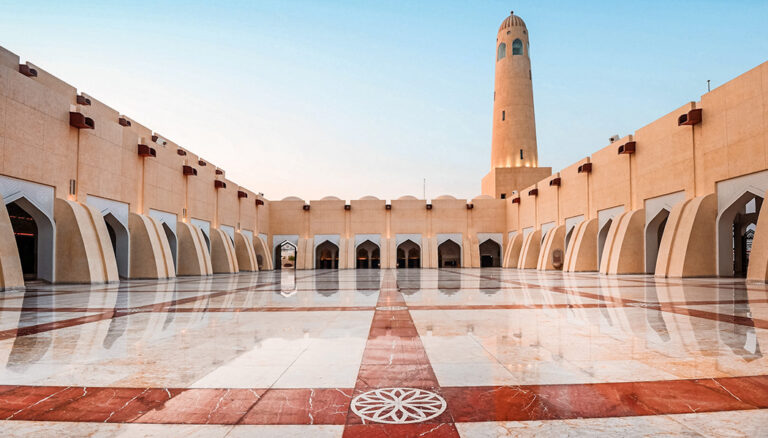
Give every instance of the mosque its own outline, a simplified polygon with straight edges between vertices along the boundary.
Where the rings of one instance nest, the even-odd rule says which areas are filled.
[[[523,19],[511,13],[501,24],[496,38],[491,169],[481,182],[482,195],[470,200],[445,195],[429,200],[408,196],[387,200],[369,196],[349,201],[332,196],[309,201],[293,197],[272,201],[228,179],[225,169],[155,131],[29,62],[21,63],[18,55],[0,47],[0,196],[6,208],[0,210],[0,289],[19,289],[32,280],[54,283],[109,283],[129,279],[157,279],[279,269],[397,269],[453,267],[497,267],[547,271],[652,274],[658,277],[746,277],[750,281],[765,283],[768,278],[768,214],[761,214],[768,185],[768,62],[761,65],[623,137],[610,139],[593,153],[559,171],[539,166],[534,114],[529,35]]]

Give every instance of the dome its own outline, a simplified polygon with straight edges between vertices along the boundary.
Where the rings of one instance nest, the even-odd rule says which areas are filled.
[[[523,20],[518,16],[514,15],[513,10],[508,17],[503,21],[499,29],[499,32],[506,28],[515,27],[521,27],[525,28],[526,26]]]
[[[335,196],[326,196],[322,198],[321,201],[332,201],[330,200],[336,201],[340,201],[341,199]]]
[[[370,196],[365,196],[359,199],[362,200],[380,200],[380,199],[374,196],[372,196],[368,195]]]
[[[415,196],[407,195],[403,196],[400,197],[396,199],[398,200],[418,200]]]
[[[454,200],[458,199],[453,196],[449,195],[444,195],[438,196],[438,197],[434,199],[441,200]]]
[[[282,201],[304,201],[300,198],[295,196],[290,196],[283,198]]]

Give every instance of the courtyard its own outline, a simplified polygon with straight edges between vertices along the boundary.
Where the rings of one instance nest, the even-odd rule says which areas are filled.
[[[748,284],[742,279],[661,279],[646,275],[608,276],[591,273],[543,272],[487,268],[479,269],[431,269],[283,270],[158,280],[132,280],[110,285],[58,285],[30,283],[25,291],[7,291],[0,299],[0,428],[6,435],[40,437],[119,435],[124,436],[403,436],[587,436],[614,435],[757,436],[768,419],[768,365],[761,352],[768,337],[768,286]]]

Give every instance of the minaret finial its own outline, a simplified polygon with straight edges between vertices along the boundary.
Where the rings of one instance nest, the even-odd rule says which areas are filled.
[[[510,13],[510,15],[514,15],[514,11],[512,10]]]

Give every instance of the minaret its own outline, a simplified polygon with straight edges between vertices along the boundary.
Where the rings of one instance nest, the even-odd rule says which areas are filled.
[[[497,34],[495,56],[495,74],[491,163],[491,172],[483,180],[483,194],[499,197],[533,184],[551,174],[551,168],[538,168],[538,159],[533,98],[529,38],[527,27],[521,18],[511,13],[502,23]]]

